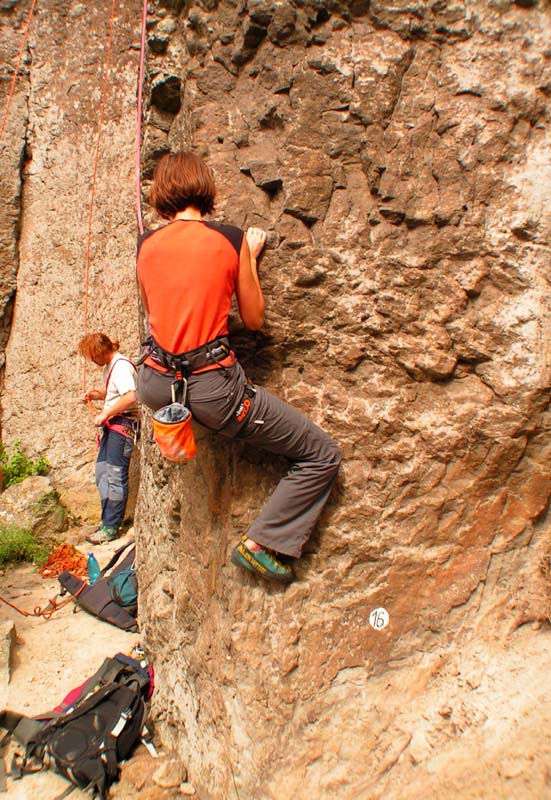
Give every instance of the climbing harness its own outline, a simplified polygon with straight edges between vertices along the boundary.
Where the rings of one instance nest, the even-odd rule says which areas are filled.
[[[108,430],[115,432],[125,437],[130,439],[135,443],[138,439],[140,426],[139,421],[122,415],[119,415],[107,420],[103,423]]]
[[[172,403],[156,411],[152,416],[153,437],[164,457],[171,461],[180,462],[188,460],[196,454],[197,450],[191,426],[192,413],[185,405],[187,394],[187,378],[195,372],[225,360],[232,353],[227,336],[218,337],[195,349],[176,354],[163,349],[150,334],[143,343],[144,350],[141,354],[138,365],[149,359],[175,375],[171,387]]]
[[[146,359],[150,358],[170,372],[186,377],[200,369],[221,362],[232,353],[227,336],[218,337],[192,350],[176,354],[164,349],[149,335],[141,346],[145,348],[140,357],[138,365],[142,364]]]

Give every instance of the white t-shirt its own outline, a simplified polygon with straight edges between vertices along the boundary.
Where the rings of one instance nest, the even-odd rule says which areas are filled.
[[[111,406],[123,395],[130,391],[136,391],[136,370],[133,364],[125,357],[118,353],[116,353],[110,363],[103,367],[103,376],[106,387],[106,397],[104,403],[104,409],[108,409]],[[138,405],[135,404],[125,411],[124,415],[132,416],[134,417],[138,415]]]

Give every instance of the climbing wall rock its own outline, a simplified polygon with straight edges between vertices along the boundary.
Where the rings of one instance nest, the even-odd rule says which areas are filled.
[[[287,465],[197,429],[199,456],[185,467],[163,463],[151,443],[147,419],[141,446],[142,483],[138,511],[140,613],[145,645],[154,657],[157,687],[151,711],[156,730],[186,766],[201,798],[260,800],[462,798],[467,782],[477,796],[526,796],[528,779],[532,798],[548,791],[547,756],[535,743],[526,779],[509,752],[498,773],[493,767],[502,736],[484,737],[485,759],[437,758],[454,737],[481,726],[493,709],[450,703],[437,682],[475,687],[500,679],[499,668],[465,670],[462,652],[481,652],[520,626],[520,649],[539,634],[525,623],[546,620],[550,542],[542,523],[551,490],[549,419],[549,309],[551,21],[547,0],[388,3],[375,0],[151,0],[148,19],[147,105],[142,147],[144,201],[161,153],[191,145],[209,159],[219,184],[217,218],[268,229],[268,244],[259,269],[269,308],[262,333],[248,333],[232,313],[232,341],[250,376],[307,413],[339,441],[344,459],[337,487],[297,570],[299,581],[285,589],[260,583],[229,564],[228,555]],[[41,0],[37,8],[1,150],[0,311],[8,321],[17,282],[2,396],[3,441],[19,439],[31,455],[48,454],[55,487],[76,514],[98,513],[93,481],[93,434],[79,402],[83,372],[75,347],[82,333],[85,258],[91,183],[111,3]],[[114,46],[96,186],[90,276],[90,326],[120,338],[126,352],[136,352],[138,324],[134,277],[133,150],[140,2],[115,2]],[[23,0],[0,0],[2,71],[0,99],[4,99],[29,4]],[[543,677],[522,690],[538,708]],[[146,205],[147,225],[159,224]],[[445,784],[454,764],[454,788]]]
[[[4,351],[9,334],[13,307],[13,301],[16,285],[21,208],[21,190],[20,167],[26,156],[26,137],[29,85],[27,69],[28,61],[21,57],[19,76],[14,82],[14,74],[29,13],[10,2],[2,2],[0,6],[0,62],[3,66],[0,81],[0,159],[2,166],[0,173],[0,371],[3,380],[5,359]]]
[[[229,798],[235,785],[246,798],[368,798],[413,739],[396,721],[397,707],[421,693],[429,654],[453,645],[464,626],[476,628],[487,614],[499,627],[543,617],[542,595],[520,589],[525,580],[538,587],[540,558],[550,545],[536,523],[547,507],[551,486],[549,427],[549,300],[551,19],[545,6],[494,2],[388,4],[381,2],[213,2],[150,5],[149,27],[151,99],[143,152],[148,179],[161,152],[190,145],[209,159],[220,188],[216,216],[242,226],[259,225],[268,229],[268,246],[260,268],[268,309],[264,332],[250,335],[233,319],[233,341],[251,376],[310,415],[340,442],[344,458],[340,480],[306,555],[297,566],[299,581],[286,589],[262,585],[227,562],[230,550],[262,505],[285,465],[202,434],[197,460],[182,468],[162,463],[145,436],[140,514],[142,622],[147,645],[159,660],[156,710],[160,730],[181,754],[206,797]],[[404,693],[391,713],[379,710],[386,674],[399,668]],[[369,624],[372,611],[385,607],[391,623],[380,631]]]
[[[108,46],[111,3],[38,2],[31,26],[22,75],[18,78],[15,108],[10,112],[2,146],[11,154],[6,170],[2,160],[2,178],[13,186],[1,196],[13,199],[5,212],[15,242],[0,256],[16,266],[6,267],[6,297],[13,293],[17,268],[17,296],[6,359],[2,425],[5,443],[19,439],[27,453],[48,455],[62,497],[74,514],[98,516],[99,504],[94,488],[95,433],[86,407],[82,404],[84,371],[76,346],[85,331],[104,330],[132,356],[138,349],[138,334],[135,280],[135,247],[137,232],[134,213],[134,185],[135,107],[140,19],[138,10],[116,3],[112,47],[99,149],[98,136],[103,82]],[[11,32],[6,61],[12,69],[30,4],[19,2],[0,17]],[[90,240],[89,281],[86,286],[86,267],[92,183],[96,151],[98,155]],[[101,370],[87,366],[87,387],[101,385]],[[85,321],[86,297],[89,311]]]

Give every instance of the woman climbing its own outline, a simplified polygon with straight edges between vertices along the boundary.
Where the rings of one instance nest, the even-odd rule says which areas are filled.
[[[153,207],[169,223],[143,236],[139,242],[137,266],[138,280],[150,331],[150,351],[138,374],[137,399],[155,411],[171,402],[172,383],[181,369],[187,376],[187,403],[196,421],[228,438],[236,438],[289,459],[291,466],[268,500],[264,508],[232,552],[231,561],[269,579],[285,583],[294,580],[293,568],[279,559],[278,554],[298,558],[328,498],[339,467],[340,453],[332,439],[301,413],[248,380],[228,343],[228,317],[232,295],[236,294],[239,312],[245,327],[257,331],[264,323],[264,300],[257,273],[257,259],[267,239],[264,230],[249,228],[246,235],[237,227],[205,220],[213,210],[216,191],[212,172],[201,158],[189,151],[163,156],[156,169],[150,196]]]

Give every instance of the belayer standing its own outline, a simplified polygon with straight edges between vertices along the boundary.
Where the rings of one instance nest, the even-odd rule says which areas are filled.
[[[96,483],[101,501],[101,525],[85,539],[96,546],[117,538],[124,516],[128,495],[128,477],[130,460],[139,425],[139,412],[136,400],[136,368],[130,360],[119,353],[119,342],[113,341],[104,333],[94,333],[86,336],[79,342],[79,350],[82,356],[103,367],[104,388],[87,391],[83,398],[84,402],[104,400],[103,409],[94,416],[94,425],[101,430],[95,470]]]
[[[279,559],[278,554],[298,558],[330,494],[340,463],[340,451],[331,438],[301,413],[248,380],[228,343],[228,318],[232,295],[236,294],[240,317],[247,328],[257,331],[264,323],[264,300],[257,273],[257,259],[266,241],[265,231],[250,227],[246,234],[237,227],[205,220],[214,207],[216,189],[211,171],[201,158],[188,151],[163,156],[156,169],[150,197],[154,209],[169,223],[140,238],[137,265],[138,280],[149,327],[149,353],[138,373],[138,399],[154,411],[171,402],[172,383],[181,371],[187,379],[187,403],[196,421],[228,438],[235,438],[289,459],[291,465],[259,515],[231,553],[232,562],[274,581],[289,582],[294,578],[292,567]]]

